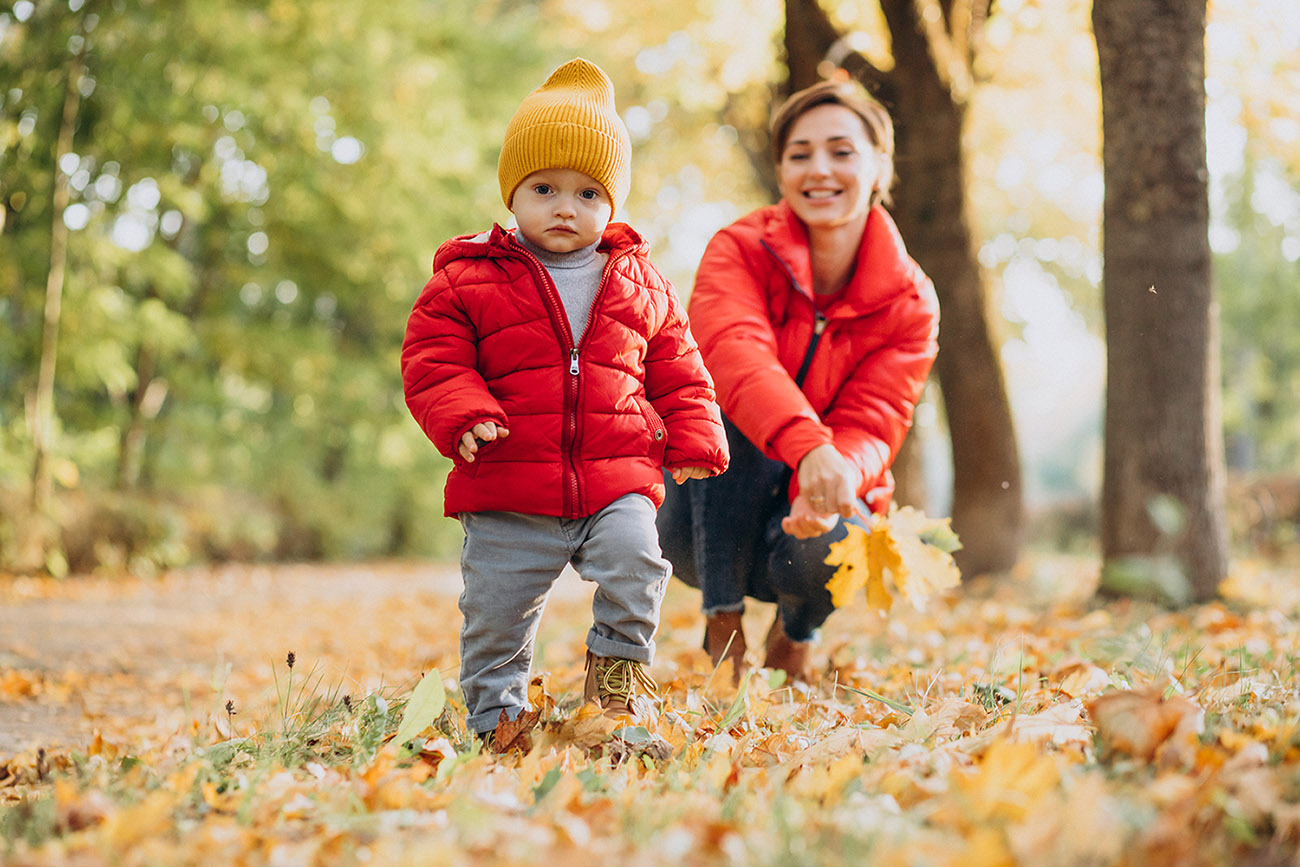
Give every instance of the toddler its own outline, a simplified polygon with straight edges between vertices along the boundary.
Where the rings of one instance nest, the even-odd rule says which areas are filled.
[[[677,483],[724,472],[729,453],[712,385],[672,286],[648,260],[646,243],[628,225],[609,222],[630,187],[630,138],[615,109],[613,86],[603,71],[581,58],[564,64],[522,102],[508,126],[498,165],[501,194],[518,227],[451,238],[435,254],[432,277],[419,296],[408,322],[401,359],[407,407],[436,447],[454,462],[445,485],[445,512],[462,523],[461,677],[470,730],[487,739],[499,724],[525,711],[535,634],[551,586],[567,563],[596,586],[588,635],[584,695],[611,716],[634,715],[633,696],[657,691],[645,668],[652,662],[661,602],[672,567],[662,556],[654,518],[664,497],[665,467]]]

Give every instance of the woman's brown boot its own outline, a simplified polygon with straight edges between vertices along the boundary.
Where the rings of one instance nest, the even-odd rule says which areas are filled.
[[[742,624],[742,612],[738,611],[716,613],[707,617],[704,647],[715,667],[723,658],[732,660],[734,680],[738,681],[745,667],[744,656],[747,649]]]
[[[778,612],[766,637],[764,667],[771,669],[784,671],[789,679],[808,682],[810,678],[809,665],[812,641],[795,641],[786,634]]]

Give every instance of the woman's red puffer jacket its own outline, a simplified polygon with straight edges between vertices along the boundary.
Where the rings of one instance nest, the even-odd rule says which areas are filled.
[[[754,212],[718,232],[710,242],[699,267],[689,305],[692,328],[716,385],[723,413],[765,454],[794,468],[812,448],[831,442],[861,471],[857,493],[877,513],[887,507],[893,484],[888,469],[911,425],[912,414],[937,352],[938,302],[931,282],[907,253],[891,217],[879,206],[871,209],[849,286],[825,311],[824,328],[801,388],[794,381],[814,334],[817,313],[812,294],[812,269],[807,230],[784,201]],[[790,490],[791,500],[797,493],[797,474]]]
[[[713,388],[673,288],[648,261],[644,241],[625,224],[609,224],[598,249],[609,256],[586,330],[576,350],[561,300],[543,266],[504,229],[452,239],[441,246],[434,259],[434,273],[413,307],[402,351],[404,389],[409,410],[438,450],[455,462],[445,488],[445,514],[497,510],[572,518],[587,517],[627,493],[642,493],[660,506],[664,496],[662,467],[702,466],[718,474],[727,466],[728,452]],[[456,448],[462,435],[484,420],[506,427],[510,434],[482,447],[471,464],[463,461]]]

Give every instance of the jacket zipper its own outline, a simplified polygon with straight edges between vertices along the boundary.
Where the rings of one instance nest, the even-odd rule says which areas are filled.
[[[613,262],[627,253],[608,256],[599,285],[588,312],[587,325],[579,340],[574,340],[563,305],[559,300],[558,291],[545,268],[538,263],[535,257],[512,238],[512,242],[525,254],[525,260],[541,281],[544,290],[543,294],[555,321],[559,324],[561,343],[568,345],[569,375],[565,384],[563,403],[564,423],[561,444],[562,459],[564,463],[563,482],[567,497],[565,511],[566,517],[579,517],[581,493],[576,463],[573,453],[578,431],[579,358],[581,348],[586,342],[592,330],[594,313],[606,285]]]
[[[761,239],[760,243],[781,266],[796,290],[807,297],[813,305],[814,313],[813,332],[798,371],[793,378],[796,385],[802,389],[802,384],[811,365],[817,347],[828,322],[828,318],[821,310],[817,308],[815,298],[801,285],[788,264],[772,247],[765,239]]]

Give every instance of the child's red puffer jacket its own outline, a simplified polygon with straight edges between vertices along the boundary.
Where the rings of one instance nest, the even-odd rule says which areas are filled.
[[[407,326],[401,361],[407,406],[437,449],[455,462],[445,488],[445,514],[498,510],[572,518],[587,517],[627,493],[642,493],[659,506],[664,499],[663,467],[705,466],[715,474],[726,470],[728,451],[713,388],[673,288],[648,260],[644,241],[629,226],[609,224],[598,249],[609,256],[586,329],[576,349],[560,298],[545,268],[500,225],[481,235],[456,237],[442,245],[434,258],[434,273],[417,300]],[[484,420],[509,428],[509,435],[481,447],[473,463],[465,463],[456,449],[461,436]]]

